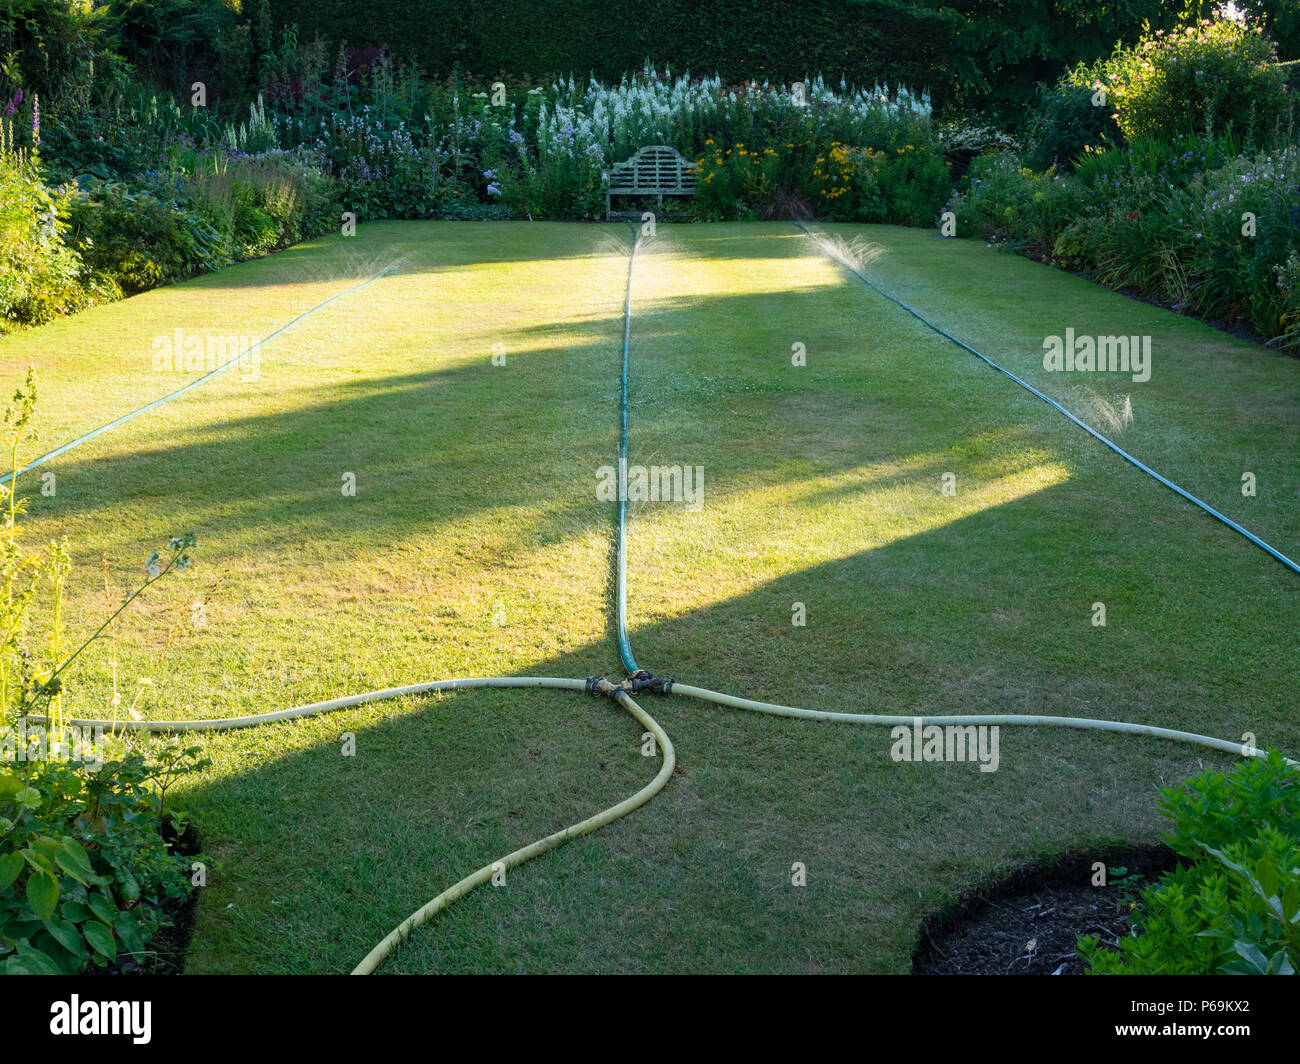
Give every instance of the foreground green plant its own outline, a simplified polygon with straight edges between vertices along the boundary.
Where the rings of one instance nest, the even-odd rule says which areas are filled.
[[[66,541],[52,542],[45,555],[25,553],[19,543],[17,518],[25,509],[15,490],[20,444],[35,437],[31,426],[38,396],[32,371],[5,414],[4,444],[10,459],[11,479],[0,488],[4,509],[3,564],[0,570],[0,763],[0,954],[6,974],[73,974],[91,965],[108,966],[124,951],[138,956],[189,889],[188,858],[176,853],[164,832],[178,840],[186,828],[183,816],[166,813],[166,792],[178,778],[207,765],[198,746],[167,745],[155,752],[99,729],[68,727],[62,715],[63,675],[81,654],[146,587],[170,573],[188,567],[193,534],[172,539],[165,561],[157,552],[147,561],[147,578],[97,630],[66,656],[62,655],[61,606],[70,563]],[[50,602],[49,620],[42,626],[29,623],[29,612],[44,588]]]
[[[163,800],[153,788],[208,765],[197,747],[170,746],[153,755],[124,747],[120,756],[93,771],[68,763],[45,761],[24,771],[0,772],[0,827],[6,838],[0,853],[0,952],[6,974],[72,974],[91,966],[104,967],[126,952],[139,958],[158,929],[170,922],[170,911],[185,898],[191,888],[190,865],[196,858],[175,853],[172,841],[185,833],[185,818],[173,814],[164,820]]]
[[[1136,935],[1123,939],[1116,950],[1102,948],[1094,935],[1081,938],[1077,947],[1093,974],[1294,974],[1300,965],[1300,773],[1274,752],[1266,761],[1251,758],[1228,773],[1208,772],[1187,781],[1181,790],[1166,789],[1160,808],[1175,821],[1167,843],[1186,861],[1143,892],[1135,925]]]

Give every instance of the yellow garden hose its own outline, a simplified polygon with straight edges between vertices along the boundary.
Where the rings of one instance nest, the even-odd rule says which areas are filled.
[[[661,726],[622,689],[603,680],[538,677],[477,677],[435,681],[378,690],[261,714],[237,717],[191,720],[117,722],[103,719],[71,718],[66,723],[81,727],[99,727],[148,732],[199,731],[228,731],[316,715],[388,699],[442,691],[475,688],[544,688],[604,694],[616,701],[653,736],[663,759],[656,776],[636,793],[601,812],[506,855],[457,882],[409,916],[368,953],[351,974],[371,974],[412,931],[465,894],[490,879],[497,872],[517,866],[571,839],[591,832],[639,808],[663,789],[675,768],[675,753],[671,740]]]
[[[1222,752],[1265,759],[1269,755],[1265,749],[1189,732],[1149,725],[1089,718],[1018,714],[915,715],[865,714],[812,710],[746,699],[707,689],[672,682],[668,693],[676,694],[730,707],[791,718],[836,722],[894,726],[918,723],[922,726],[938,725],[979,726],[1050,726],[1148,736],[1199,745]],[[1300,762],[1284,758],[1289,765],[1300,768]]]
[[[647,802],[665,786],[675,767],[675,751],[669,738],[658,723],[624,692],[620,690],[614,698],[654,736],[662,751],[662,762],[659,772],[646,786],[625,800],[589,818],[521,848],[466,877],[437,896],[410,916],[379,943],[353,970],[354,975],[372,974],[388,956],[411,932],[468,892],[490,879],[498,870],[503,871],[534,858],[571,839],[594,831],[631,812]]]
[[[475,677],[432,681],[356,694],[271,712],[237,717],[168,721],[70,718],[67,723],[78,726],[101,727],[119,730],[154,732],[197,731],[229,731],[310,716],[378,701],[442,691],[488,687],[505,688],[545,688],[584,691],[587,686],[585,681],[577,679],[538,677]],[[45,720],[33,715],[32,720]]]

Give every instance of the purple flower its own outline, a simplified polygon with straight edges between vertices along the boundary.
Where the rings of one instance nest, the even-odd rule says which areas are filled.
[[[487,187],[487,194],[494,196],[500,196],[502,192],[499,186],[495,183],[490,183]]]

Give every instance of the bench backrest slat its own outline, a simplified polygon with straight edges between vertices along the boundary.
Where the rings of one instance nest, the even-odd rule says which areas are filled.
[[[696,189],[694,165],[686,160],[675,148],[663,145],[643,147],[627,160],[614,164],[609,173],[608,194],[620,194],[693,195]]]

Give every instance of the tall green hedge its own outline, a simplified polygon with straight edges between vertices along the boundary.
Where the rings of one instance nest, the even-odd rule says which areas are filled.
[[[431,73],[446,74],[454,67],[480,76],[572,74],[611,79],[651,61],[700,74],[718,73],[726,80],[756,79],[786,84],[812,72],[862,85],[882,81],[931,91],[937,102],[945,98],[951,77],[952,49],[960,21],[956,15],[892,0],[659,0],[368,0],[269,0],[276,27],[295,23],[304,42],[319,32],[334,48],[341,39],[354,46],[385,44],[399,56],[412,55]]]

